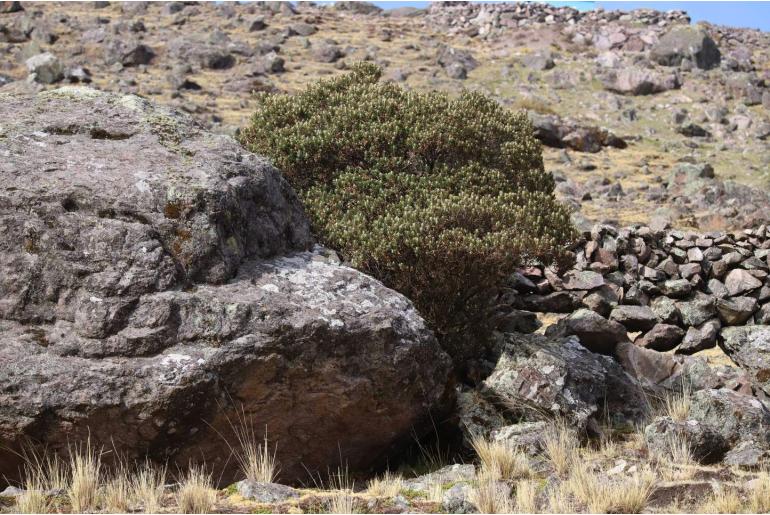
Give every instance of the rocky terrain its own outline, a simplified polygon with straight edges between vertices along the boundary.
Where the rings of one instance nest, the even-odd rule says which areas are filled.
[[[690,24],[686,13],[589,11],[535,4],[433,4],[427,9],[400,8],[384,11],[370,4],[137,2],[39,3],[0,2],[0,333],[0,510],[5,511],[185,511],[186,468],[204,464],[213,474],[203,485],[206,511],[237,512],[707,512],[770,511],[770,181],[770,34],[749,30]],[[511,108],[527,110],[550,170],[581,234],[567,271],[534,263],[511,276],[499,301],[500,320],[491,356],[461,384],[452,374],[452,363],[409,300],[342,262],[335,252],[317,244],[296,194],[275,166],[242,148],[232,137],[249,120],[256,91],[293,91],[362,59],[381,64],[387,79],[415,89],[480,89]],[[31,456],[73,456],[73,445],[90,441],[103,450],[101,482],[119,478],[121,460],[168,467],[153,502],[138,494],[119,505],[105,487],[85,505],[79,492],[45,474],[37,488],[23,481]],[[250,474],[238,458],[242,421],[251,420],[269,474]],[[43,491],[43,504],[28,504],[35,490]]]
[[[319,77],[337,74],[356,61],[369,59],[385,67],[387,78],[413,88],[459,91],[464,87],[487,92],[512,108],[529,110],[547,148],[546,164],[559,180],[559,192],[589,222],[650,223],[654,217],[674,222],[677,227],[710,230],[750,228],[768,220],[767,195],[749,187],[767,188],[770,126],[770,36],[759,31],[715,26],[689,27],[685,12],[661,13],[649,10],[580,12],[535,4],[432,4],[428,10],[405,8],[384,11],[363,4],[315,5],[311,3],[125,3],[26,4],[18,11],[14,2],[5,2],[0,27],[0,82],[6,90],[32,90],[55,87],[63,83],[86,83],[107,91],[137,94],[183,110],[215,132],[232,133],[250,117],[253,91],[296,91]],[[680,163],[707,166],[697,181],[679,183],[672,174]]]

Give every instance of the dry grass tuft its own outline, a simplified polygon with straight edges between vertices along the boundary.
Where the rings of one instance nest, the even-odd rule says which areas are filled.
[[[502,442],[494,442],[482,437],[477,436],[473,438],[471,443],[473,448],[480,459],[482,472],[499,479],[512,479],[510,480],[530,478],[533,474],[533,470],[525,453]]]
[[[548,492],[547,500],[546,513],[575,513],[576,509],[568,491],[566,489],[563,483],[559,485],[551,487]]]
[[[337,514],[342,513],[355,513],[355,498],[353,493],[354,485],[349,476],[347,468],[340,468],[336,473],[331,475],[329,481],[329,485],[332,491],[330,499],[329,512]]]
[[[49,512],[51,508],[51,504],[45,492],[39,484],[25,482],[23,486],[25,491],[16,498],[16,502],[13,508],[13,513],[26,514],[32,514],[45,513]]]
[[[578,501],[587,506],[589,512],[594,513],[607,513],[611,508],[613,501],[613,490],[612,486],[606,478],[601,478],[595,473],[585,464],[579,463],[574,466],[569,477],[564,483],[564,488],[575,497]]]
[[[673,392],[668,394],[664,399],[664,406],[665,414],[676,422],[685,422],[689,417],[691,405],[691,389],[688,383],[683,383],[681,392]]]
[[[33,453],[34,459],[32,460],[27,459],[24,470],[24,481],[23,485],[24,492],[16,498],[14,509],[15,512],[24,514],[35,513],[45,513],[50,510],[51,504],[46,493],[48,482],[47,468],[48,460],[43,461],[39,460],[37,455]]]
[[[546,431],[543,441],[544,454],[553,467],[557,474],[564,475],[569,471],[576,459],[579,443],[575,434],[567,425],[565,421],[558,421]]]
[[[655,474],[649,469],[645,469],[636,473],[629,477],[618,480],[612,480],[594,472],[586,465],[582,464],[575,466],[569,478],[565,483],[565,487],[579,501],[585,505],[590,513],[638,513],[643,510],[650,496],[655,480]]]
[[[537,482],[530,480],[521,480],[516,483],[515,488],[515,502],[514,511],[517,513],[535,513],[538,511],[537,498]]]
[[[45,513],[51,510],[52,504],[48,495],[48,491],[66,491],[68,481],[65,463],[55,455],[40,455],[31,448],[24,451],[22,455],[24,462],[24,481],[22,485],[24,492],[16,498],[14,511],[18,513]]]
[[[487,513],[491,514],[502,513],[512,513],[514,508],[508,488],[504,483],[498,481],[498,476],[491,475],[482,471],[478,478],[478,483],[472,491],[470,495],[470,500],[476,507],[480,513]]]
[[[196,514],[211,513],[216,501],[216,490],[213,489],[211,475],[205,471],[204,467],[191,466],[180,483],[176,496],[178,508],[181,513]]]
[[[276,457],[277,447],[271,454],[266,432],[262,441],[258,440],[253,424],[247,417],[242,407],[239,414],[237,425],[231,424],[238,443],[238,449],[233,448],[228,442],[229,447],[246,478],[252,481],[267,483],[275,482],[278,472]]]
[[[101,454],[91,447],[90,437],[84,444],[69,448],[69,457],[70,479],[66,492],[72,511],[78,513],[82,513],[96,510],[98,505],[100,484],[102,478],[101,463]]]
[[[367,493],[373,496],[378,497],[392,498],[393,497],[398,496],[403,487],[403,478],[399,475],[387,471],[381,477],[370,480],[367,489]]]
[[[131,493],[134,501],[140,505],[144,513],[156,513],[160,510],[166,478],[166,468],[158,469],[148,462],[145,462],[131,479]]]
[[[758,473],[757,478],[753,481],[754,485],[748,495],[748,511],[751,513],[770,513],[770,471],[766,470],[763,470]]]
[[[111,478],[105,483],[102,494],[103,504],[105,510],[109,513],[125,513],[130,510],[132,502],[131,476],[126,468],[121,465],[115,472]]]
[[[617,513],[640,513],[645,507],[652,493],[656,478],[654,473],[650,468],[645,468],[620,482],[615,484],[613,511]]]
[[[736,491],[720,487],[713,496],[698,507],[698,513],[714,513],[718,514],[735,513],[741,513],[745,511],[742,500]]]
[[[444,489],[442,483],[439,481],[434,481],[429,485],[427,499],[432,502],[436,502],[439,503],[443,501]]]

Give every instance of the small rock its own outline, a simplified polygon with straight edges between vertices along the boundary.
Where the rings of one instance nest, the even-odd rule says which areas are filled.
[[[52,54],[48,53],[39,54],[29,58],[25,63],[29,73],[35,82],[46,84],[52,84],[61,81],[64,77],[64,70],[62,65],[58,58]]]
[[[278,503],[286,501],[290,499],[299,498],[299,492],[292,488],[281,484],[257,482],[249,480],[243,480],[237,483],[237,489],[240,495],[246,499],[262,503]]]

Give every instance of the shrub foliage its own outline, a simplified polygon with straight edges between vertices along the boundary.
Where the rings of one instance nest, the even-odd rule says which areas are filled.
[[[360,63],[346,75],[318,82],[299,95],[262,95],[250,125],[240,132],[241,142],[252,151],[269,156],[284,173],[301,196],[320,239],[354,265],[410,298],[448,346],[462,334],[463,339],[483,337],[489,329],[488,309],[498,286],[514,269],[529,260],[561,260],[574,233],[567,210],[553,198],[554,178],[544,171],[540,146],[525,115],[508,112],[494,101],[479,93],[465,92],[455,99],[445,94],[407,91],[397,85],[378,82],[382,71],[372,64]]]

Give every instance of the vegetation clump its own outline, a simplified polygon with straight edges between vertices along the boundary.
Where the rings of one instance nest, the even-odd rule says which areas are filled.
[[[567,209],[554,199],[554,178],[544,170],[540,146],[524,113],[511,113],[481,93],[465,92],[455,98],[439,92],[423,93],[405,90],[396,84],[379,82],[382,70],[370,63],[359,63],[348,74],[319,82],[296,96],[262,94],[250,125],[240,132],[240,140],[249,150],[271,157],[299,193],[321,242],[340,251],[348,262],[410,298],[457,359],[459,341],[479,341],[492,330],[489,312],[499,286],[517,267],[534,259],[550,262],[565,259],[565,247],[575,237]]]

